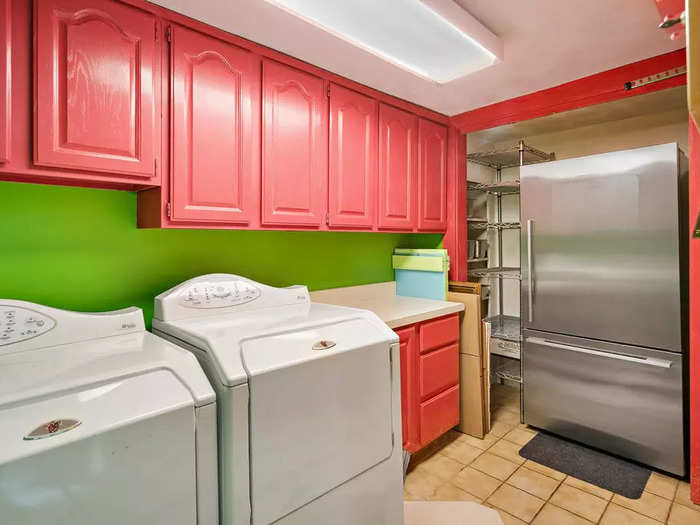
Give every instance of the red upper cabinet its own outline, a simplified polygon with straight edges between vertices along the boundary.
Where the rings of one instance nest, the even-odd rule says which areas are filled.
[[[10,117],[11,99],[10,95],[11,89],[11,21],[10,0],[0,0],[0,163],[8,161],[10,152]]]
[[[327,135],[328,99],[324,80],[315,76],[270,60],[263,60],[262,199],[262,222],[266,225],[289,227],[319,227],[324,223],[327,201],[327,165],[328,143]]]
[[[377,154],[378,150],[378,104],[376,100],[336,85],[332,83],[330,95],[329,180],[329,226],[334,227],[370,228],[375,225],[378,164]]]
[[[158,100],[159,72],[155,54],[156,20],[153,15],[119,2],[108,0],[36,0],[34,22],[35,50],[35,134],[34,161],[36,165],[128,175],[141,179],[153,179],[156,173],[159,115]]]
[[[416,227],[417,187],[417,168],[418,118],[412,114],[380,103],[379,114],[379,208],[378,226],[383,229],[404,230],[411,230]]]
[[[260,162],[259,132],[260,110],[260,60],[250,52],[179,26],[172,26],[170,30],[171,48],[171,179],[171,220],[216,222],[246,225],[258,217]]]
[[[446,230],[447,166],[447,128],[426,119],[420,119],[418,135],[419,194],[419,215],[418,226],[419,230],[438,231]]]

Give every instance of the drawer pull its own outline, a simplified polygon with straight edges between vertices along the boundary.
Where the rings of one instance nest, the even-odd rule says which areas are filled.
[[[673,365],[672,361],[653,358],[638,357],[622,354],[606,352],[559,343],[552,342],[542,338],[533,337],[529,337],[525,340],[530,343],[566,350],[607,358],[625,361],[646,365],[669,369]]]

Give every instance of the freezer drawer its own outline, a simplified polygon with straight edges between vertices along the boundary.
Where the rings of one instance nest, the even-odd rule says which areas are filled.
[[[523,335],[524,419],[528,424],[615,454],[679,475],[685,474],[682,374],[682,355],[674,353],[526,330]]]

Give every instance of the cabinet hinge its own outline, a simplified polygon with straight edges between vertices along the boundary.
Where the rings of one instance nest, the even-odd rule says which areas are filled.
[[[331,94],[331,90],[330,83],[327,88],[327,95],[329,98]]]
[[[166,41],[170,43],[171,41],[171,26],[167,26],[165,33],[166,39]]]
[[[156,158],[154,158],[154,175],[157,175],[158,171],[158,159]]]
[[[166,212],[167,218],[171,218],[171,204],[169,201],[166,205]]]
[[[158,42],[158,24],[156,23],[154,27],[154,37],[156,42]]]
[[[327,212],[325,218],[326,225],[330,225],[329,215]]]

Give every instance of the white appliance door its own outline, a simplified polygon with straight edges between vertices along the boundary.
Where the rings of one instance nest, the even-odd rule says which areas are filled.
[[[193,402],[190,393],[169,371],[156,371],[125,379],[0,408],[0,497],[1,521],[8,524],[77,525],[196,525],[195,427]],[[56,432],[40,439],[25,439],[32,431],[42,426],[47,433],[51,422],[63,418],[81,422],[75,428],[62,433]]]
[[[252,520],[253,524],[270,524],[388,458],[393,448],[392,411],[401,409],[392,405],[391,342],[384,331],[364,320],[350,320],[331,325],[251,340],[243,343],[243,359],[249,374],[250,402],[250,461]],[[313,349],[321,340],[335,345],[325,349]]]

